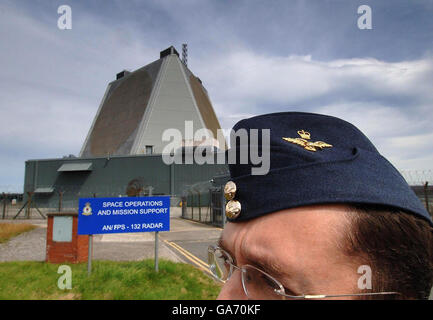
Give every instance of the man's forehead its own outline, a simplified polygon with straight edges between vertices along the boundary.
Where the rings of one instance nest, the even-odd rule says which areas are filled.
[[[253,220],[235,223],[227,223],[221,235],[221,242],[225,248],[234,251],[239,251],[240,249],[249,250],[265,248],[268,252],[276,249],[276,251],[285,249],[297,252],[296,248],[306,248],[313,245],[317,248],[322,248],[338,241],[338,239],[346,220],[344,213],[348,210],[346,206],[342,205],[321,205],[296,208],[279,211]]]
[[[260,225],[250,224],[228,223],[221,236],[218,242],[219,246],[230,254],[234,259],[237,265],[251,264],[277,277],[283,277],[287,280],[295,273],[293,268],[296,266],[289,262],[287,258],[283,257],[278,247],[278,243],[271,239],[269,235],[255,233],[260,230]]]

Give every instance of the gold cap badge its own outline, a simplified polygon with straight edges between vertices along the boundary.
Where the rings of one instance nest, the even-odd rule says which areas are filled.
[[[322,141],[311,142],[309,141],[311,137],[309,132],[303,130],[299,130],[300,131],[297,131],[298,135],[302,138],[291,138],[283,137],[282,139],[291,143],[299,145],[303,147],[307,150],[315,152],[317,149],[321,150],[324,148],[329,148],[334,147],[330,144],[326,143]]]
[[[225,186],[224,189],[224,195],[226,199],[228,201],[225,208],[226,216],[231,219],[236,219],[239,215],[241,211],[241,205],[239,201],[235,200],[233,200],[236,194],[237,188],[236,184],[232,181],[228,181]]]

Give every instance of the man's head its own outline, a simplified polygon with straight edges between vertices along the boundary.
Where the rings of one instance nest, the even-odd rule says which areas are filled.
[[[433,283],[432,221],[430,215],[399,173],[377,150],[364,134],[351,124],[335,117],[306,113],[289,112],[259,116],[244,120],[235,125],[234,130],[245,129],[251,133],[263,130],[270,130],[269,145],[259,145],[267,142],[251,138],[246,142],[233,139],[231,149],[238,153],[249,149],[254,142],[259,152],[270,152],[270,170],[264,175],[252,175],[253,163],[229,163],[231,179],[225,191],[227,200],[226,213],[229,222],[222,234],[221,244],[230,254],[238,267],[249,265],[262,265],[265,260],[278,281],[277,286],[286,286],[290,296],[303,295],[335,295],[392,291],[400,293],[399,298],[426,298]],[[220,298],[228,298],[248,290],[242,287],[239,278],[242,272],[244,286],[248,275],[244,270],[240,272],[235,271],[222,290]],[[395,295],[372,295],[368,297],[395,297]]]
[[[323,206],[310,206],[284,210],[248,221],[237,223],[228,223],[222,233],[219,245],[232,256],[239,267],[246,264],[257,266],[277,279],[286,289],[286,293],[291,295],[316,294],[338,294],[355,292],[358,277],[357,270],[357,263],[345,256],[339,248],[339,243],[343,240],[344,230],[348,230],[348,221],[344,214],[346,209],[343,205],[327,205]],[[221,291],[219,298],[224,299],[244,299],[246,296],[241,285],[240,272],[234,272]]]
[[[293,296],[312,295],[337,295],[385,292],[399,292],[401,295],[387,295],[361,296],[361,298],[375,297],[381,299],[424,299],[428,297],[433,279],[433,233],[427,222],[405,213],[391,213],[382,208],[350,206],[340,204],[307,206],[283,210],[244,222],[228,223],[223,231],[218,245],[230,254],[237,266],[250,265],[258,267],[278,280],[285,288],[285,293]],[[219,299],[247,299],[241,283],[241,272],[234,271],[220,293]],[[343,296],[345,300],[359,296]],[[364,286],[371,280],[371,287]],[[365,268],[369,270],[366,275]]]

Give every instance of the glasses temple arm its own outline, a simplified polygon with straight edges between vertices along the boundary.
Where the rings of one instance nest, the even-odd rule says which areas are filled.
[[[396,292],[387,292],[367,293],[360,293],[348,294],[328,295],[306,295],[296,296],[288,295],[278,291],[279,290],[275,290],[276,293],[283,296],[295,299],[320,299],[338,297],[360,296],[384,295],[400,295],[400,293]]]

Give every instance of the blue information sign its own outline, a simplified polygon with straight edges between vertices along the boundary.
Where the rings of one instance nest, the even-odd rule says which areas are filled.
[[[78,234],[84,235],[89,234],[122,233],[139,232],[170,231],[170,196],[156,196],[154,197],[90,198],[83,198],[79,199]]]

